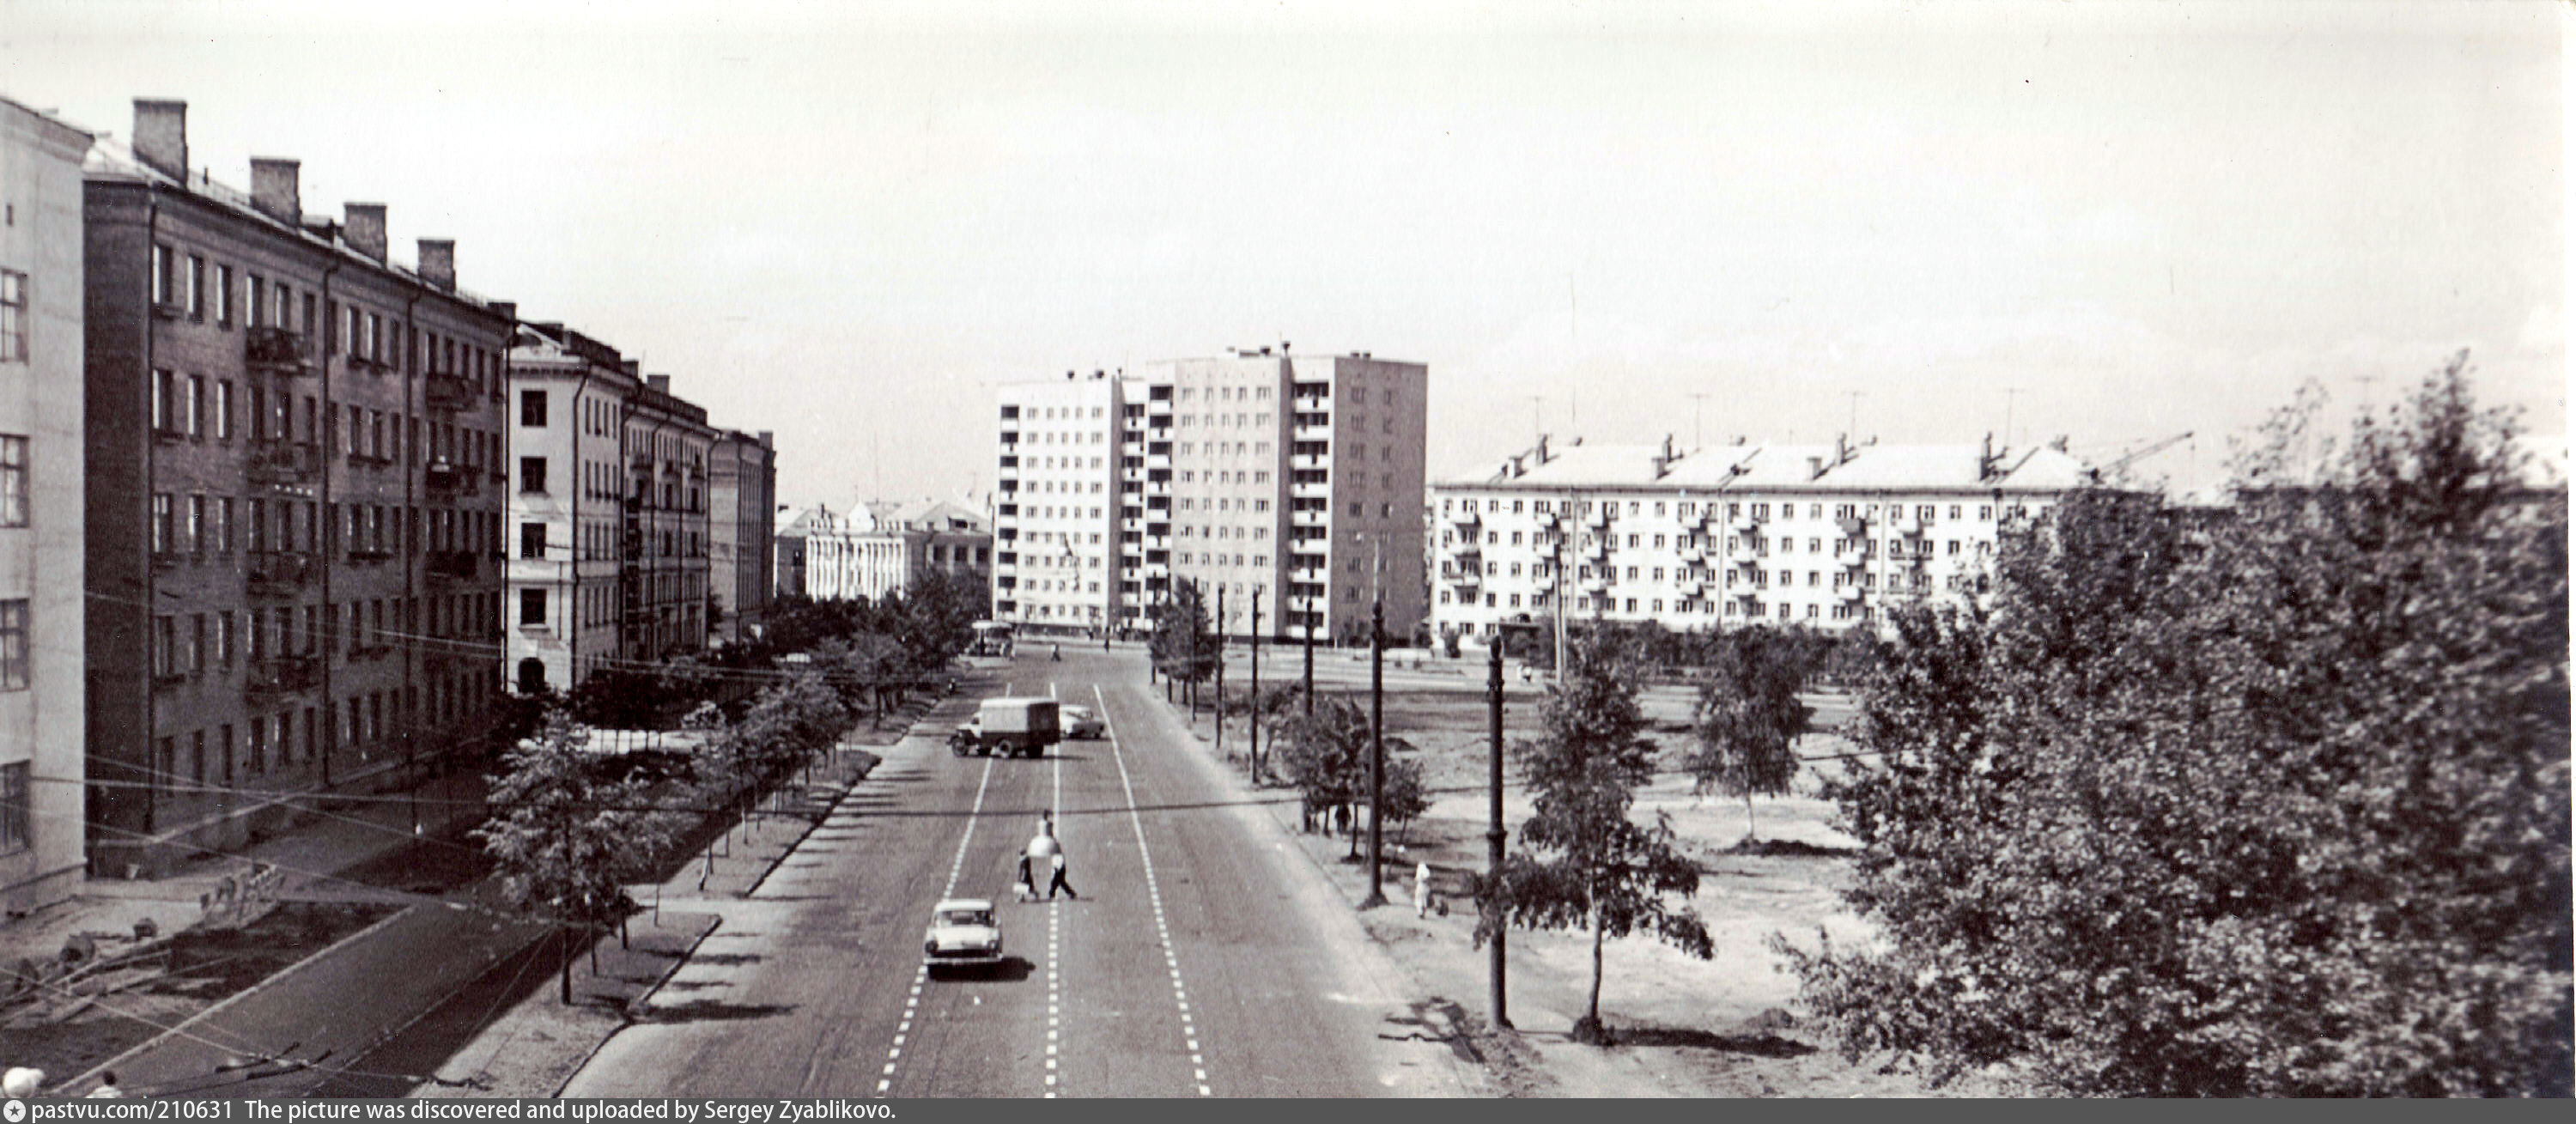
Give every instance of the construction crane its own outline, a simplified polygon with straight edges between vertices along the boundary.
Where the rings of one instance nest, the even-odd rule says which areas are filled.
[[[2107,464],[2087,470],[2092,482],[2098,483],[2106,477],[2117,473],[2132,463],[2188,440],[2194,436],[2193,431],[2186,431],[2148,443],[2125,454]]]

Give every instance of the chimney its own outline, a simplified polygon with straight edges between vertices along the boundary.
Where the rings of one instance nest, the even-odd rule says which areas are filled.
[[[293,159],[253,157],[250,163],[253,208],[260,213],[290,227],[300,227],[302,214],[300,204],[300,162]]]
[[[758,431],[758,444],[764,449],[769,449],[773,448],[774,431]]]
[[[1851,453],[1846,440],[1846,434],[1837,433],[1836,440],[1834,463],[1838,466],[1848,461]]]
[[[671,375],[665,374],[654,374],[645,377],[647,384],[653,391],[666,395],[670,394]]]
[[[1810,480],[1820,478],[1825,472],[1825,458],[1818,456],[1811,456],[1806,459],[1809,466]]]
[[[489,302],[488,308],[497,315],[514,323],[517,323],[517,306],[515,302],[501,301]]]
[[[531,322],[530,326],[547,335],[561,339],[565,337],[564,326],[562,322]]]
[[[1548,436],[1543,433],[1538,436],[1535,449],[1536,459],[1543,466],[1548,460]]]
[[[380,264],[387,260],[388,242],[385,204],[351,202],[345,204],[344,235],[348,246],[361,255]]]
[[[425,239],[418,239],[417,273],[426,284],[443,292],[452,292],[455,287],[455,265],[454,260],[455,242],[451,239]]]
[[[186,129],[186,102],[182,100],[147,99],[134,99],[134,121],[131,148],[136,158],[150,168],[185,183],[189,168]]]

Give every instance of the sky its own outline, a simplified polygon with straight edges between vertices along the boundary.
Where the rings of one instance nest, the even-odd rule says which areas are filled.
[[[1058,3],[343,3],[0,0],[0,94],[123,137],[137,96],[188,100],[192,162],[243,186],[252,155],[301,158],[306,209],[385,202],[395,245],[454,237],[462,285],[617,345],[731,428],[777,432],[782,503],[978,493],[990,487],[994,385],[1287,342],[1299,353],[1367,352],[1429,364],[1433,477],[1472,471],[1547,432],[1595,441],[1828,441],[1844,430],[1890,442],[2067,441],[2100,460],[2189,430],[2139,468],[2185,489],[2222,480],[2230,443],[2316,378],[2343,412],[2381,403],[2468,347],[2484,400],[2521,407],[2533,433],[2566,433],[2566,7],[2540,2],[1622,4]]]

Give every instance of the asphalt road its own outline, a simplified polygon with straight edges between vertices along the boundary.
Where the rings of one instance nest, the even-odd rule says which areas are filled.
[[[1402,1003],[1383,953],[1364,936],[1345,902],[1148,691],[1140,654],[1068,649],[1061,663],[1038,651],[990,674],[992,693],[1049,694],[1105,712],[1112,737],[1065,743],[1043,760],[953,757],[936,737],[907,738],[750,898],[672,906],[719,911],[726,920],[653,998],[649,1019],[618,1033],[566,1088],[565,1096],[1435,1096],[1468,1093],[1474,1073]],[[925,977],[919,950],[933,902],[946,895],[996,899],[1006,943],[1002,968],[973,975]],[[1012,893],[1014,859],[1052,807],[1078,899],[1019,904]],[[972,703],[960,697],[934,716],[959,721]]]

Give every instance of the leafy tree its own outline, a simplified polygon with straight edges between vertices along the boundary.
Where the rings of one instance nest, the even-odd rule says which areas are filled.
[[[1186,683],[1197,684],[1213,677],[1221,645],[1210,625],[1209,609],[1202,588],[1196,581],[1181,579],[1175,581],[1170,595],[1156,608],[1149,651],[1157,667],[1167,675]]]
[[[1521,747],[1528,784],[1535,790],[1534,815],[1521,828],[1522,849],[1509,856],[1498,876],[1479,877],[1475,886],[1481,914],[1474,941],[1480,946],[1508,925],[1546,929],[1583,928],[1592,936],[1592,976],[1586,1011],[1572,1028],[1577,1041],[1607,1044],[1599,1009],[1605,941],[1643,931],[1698,958],[1713,956],[1712,940],[1687,899],[1698,889],[1699,871],[1676,850],[1669,818],[1659,814],[1654,827],[1639,826],[1630,816],[1635,789],[1652,778],[1655,749],[1645,738],[1631,661],[1615,638],[1594,634],[1569,650],[1568,676],[1546,704],[1541,740]]]
[[[665,846],[665,822],[642,811],[646,794],[641,782],[599,780],[586,749],[588,732],[557,713],[537,736],[507,753],[508,772],[495,784],[493,817],[474,832],[498,866],[502,895],[511,905],[546,916],[581,933],[597,935],[622,921],[635,907],[622,882],[637,872],[636,857]],[[561,977],[561,1002],[571,1003],[570,958],[566,958]]]
[[[1347,699],[1319,697],[1313,715],[1293,712],[1273,729],[1273,766],[1300,791],[1307,814],[1367,807],[1369,795],[1368,770],[1371,743],[1370,724],[1366,710]],[[1388,737],[1383,740],[1388,761],[1385,789],[1388,822],[1399,822],[1419,815],[1427,806],[1421,790],[1418,764],[1409,773],[1395,755],[1410,752],[1413,746],[1402,738]],[[1348,818],[1351,857],[1358,858],[1357,815]]]
[[[2319,396],[2305,394],[2241,463],[2238,502],[2227,512],[2181,512],[2134,493],[2070,495],[2028,540],[2006,544],[1993,616],[1908,612],[1867,687],[1858,737],[1879,759],[1833,787],[1843,826],[1864,844],[1847,901],[1885,933],[1884,948],[1797,950],[1775,940],[1847,1053],[1893,1049],[1942,1075],[2006,1063],[2057,1089],[2083,1094],[2346,1095],[2567,1094],[2571,1068],[2566,493],[2524,487],[2511,416],[2476,408],[2458,359],[2395,408],[2358,426],[2340,452],[2307,456]]]
[[[1813,712],[1797,695],[1821,648],[1811,640],[1760,624],[1718,635],[1700,691],[1696,711],[1697,748],[1690,761],[1698,792],[1713,790],[1745,799],[1750,840],[1756,832],[1754,796],[1787,794],[1798,769],[1795,740],[1807,731]]]

